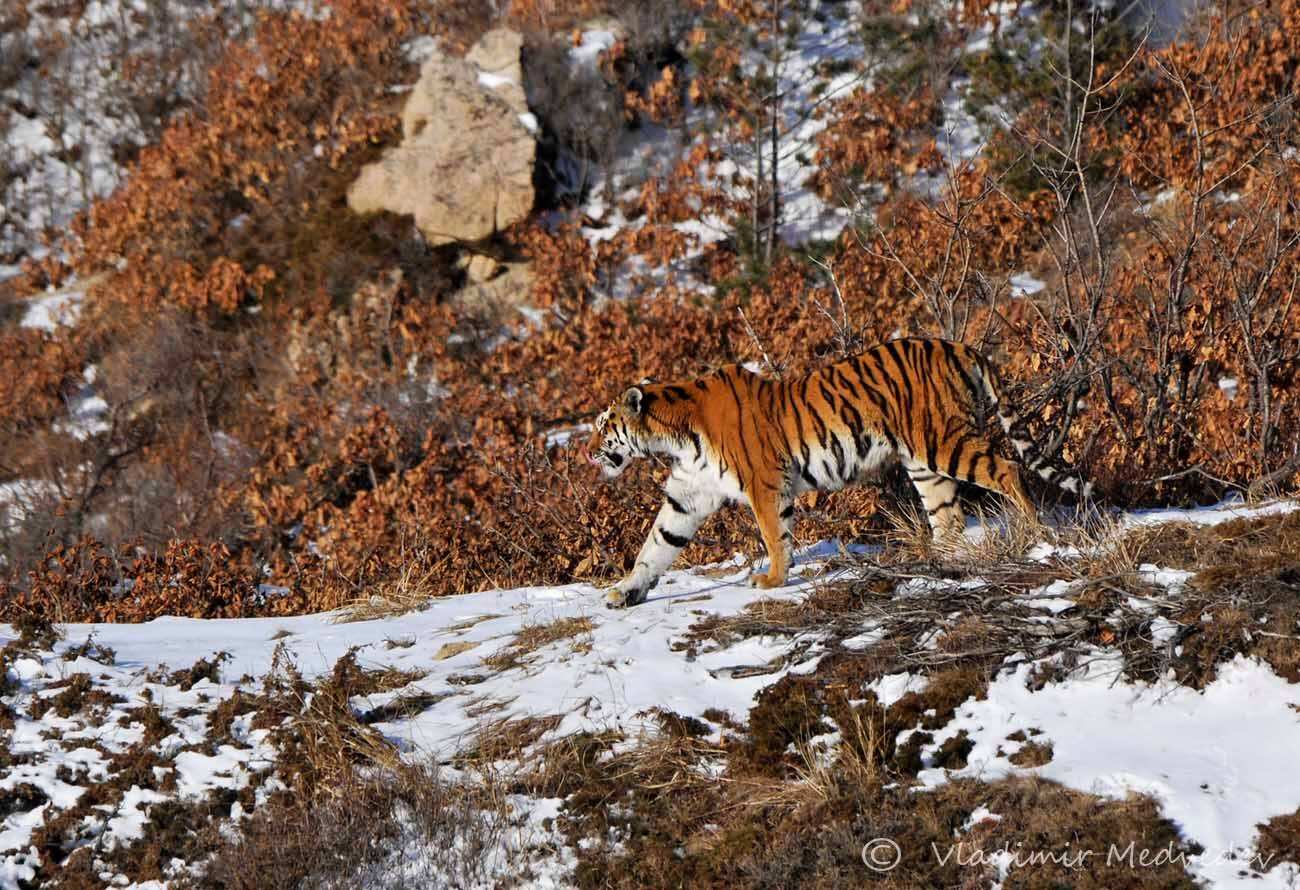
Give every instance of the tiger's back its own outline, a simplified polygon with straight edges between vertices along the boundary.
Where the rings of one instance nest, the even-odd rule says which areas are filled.
[[[784,583],[792,548],[793,497],[806,490],[834,490],[872,476],[893,459],[901,461],[920,495],[936,536],[953,535],[964,525],[957,499],[957,481],[967,481],[1004,494],[1021,510],[1033,512],[1019,479],[1017,464],[999,455],[985,434],[983,418],[993,408],[1020,455],[1032,470],[1074,492],[1087,494],[1090,487],[1050,466],[1020,429],[1015,415],[1001,405],[995,371],[982,356],[962,344],[936,339],[913,338],[890,341],[794,380],[769,380],[733,364],[690,382],[634,386],[600,418],[589,447],[594,461],[616,476],[630,457],[660,452],[673,457],[673,469],[665,487],[666,501],[631,574],[619,586],[626,601],[637,602],[707,516],[725,502],[748,500],[771,558],[771,571],[753,578],[763,588]],[[620,442],[630,449],[620,456]]]

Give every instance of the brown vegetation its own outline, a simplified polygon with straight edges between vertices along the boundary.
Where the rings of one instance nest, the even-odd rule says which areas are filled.
[[[1294,140],[1295,117],[1273,100],[1288,91],[1300,54],[1289,0],[1202,22],[1183,42],[1160,49],[1109,39],[1067,49],[1056,67],[1074,75],[1067,106],[1042,70],[1016,80],[1019,116],[977,161],[947,170],[934,145],[948,75],[964,67],[986,92],[1009,81],[1001,57],[961,58],[964,37],[988,15],[980,3],[924,23],[925,33],[871,9],[870,32],[901,47],[916,35],[934,64],[903,60],[866,86],[817,109],[827,123],[814,158],[824,196],[848,196],[875,220],[801,256],[769,237],[783,204],[772,192],[739,203],[708,184],[721,143],[701,141],[619,204],[624,216],[645,222],[591,248],[573,217],[552,226],[533,220],[499,236],[492,249],[531,258],[540,329],[453,300],[460,275],[451,252],[424,248],[400,219],[357,219],[342,204],[345,185],[396,131],[389,84],[414,77],[399,48],[429,28],[464,46],[488,23],[470,4],[450,4],[431,20],[417,3],[338,1],[327,18],[264,12],[249,40],[230,42],[213,66],[201,107],[179,113],[134,161],[126,184],[80,219],[71,262],[30,268],[28,285],[102,273],[77,327],[50,334],[6,328],[0,338],[0,480],[47,479],[54,486],[39,521],[0,527],[0,621],[32,613],[63,621],[298,613],[416,590],[421,597],[510,584],[612,579],[634,554],[655,497],[652,468],[638,468],[615,491],[546,433],[579,424],[630,379],[696,374],[719,362],[765,358],[790,373],[902,330],[958,336],[997,356],[1040,437],[1083,465],[1113,503],[1213,500],[1232,490],[1289,488],[1300,465],[1296,371],[1300,309],[1294,302],[1300,178],[1283,153]],[[624,119],[676,121],[674,108],[687,92],[729,114],[737,133],[771,116],[737,88],[726,54],[689,85],[672,54],[654,48],[675,35],[648,30],[612,53],[591,89],[612,90]],[[876,527],[874,491],[809,499],[800,536],[855,538]],[[671,282],[634,299],[607,301],[611,277],[636,257],[659,269],[681,260],[718,291],[706,297]],[[107,430],[79,440],[54,424],[86,364],[99,366]],[[748,518],[735,513],[710,521],[685,555],[696,563],[755,546]],[[511,15],[543,39],[606,7],[593,4],[514,4]],[[737,237],[695,253],[693,238],[667,225],[708,211],[736,219]],[[724,4],[707,14],[740,12],[737,27],[768,28],[764,4]],[[947,175],[933,202],[902,186],[916,172]],[[1028,269],[1048,284],[1035,295],[1012,295],[1008,276]],[[707,27],[682,39],[707,54]],[[770,233],[759,261],[755,225]],[[597,165],[604,148],[578,146]]]

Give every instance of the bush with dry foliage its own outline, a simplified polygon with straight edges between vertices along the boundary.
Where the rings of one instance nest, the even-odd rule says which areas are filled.
[[[959,70],[989,90],[1006,80],[995,64],[961,55],[970,34],[988,20],[987,3],[924,17],[928,64],[906,59],[821,109],[814,184],[826,199],[852,201],[866,223],[804,253],[770,241],[768,262],[752,267],[740,236],[702,248],[675,224],[709,213],[736,219],[761,207],[708,178],[724,152],[702,139],[618,201],[624,218],[641,222],[592,245],[575,214],[562,208],[502,232],[492,248],[531,259],[538,323],[457,302],[454,251],[424,249],[404,220],[354,218],[342,202],[350,178],[397,130],[389,84],[415,77],[400,48],[412,36],[431,29],[461,48],[492,21],[460,3],[432,12],[415,3],[338,1],[327,18],[265,12],[249,41],[230,44],[214,68],[201,112],[182,112],[136,160],[128,183],[82,218],[70,264],[32,267],[31,284],[102,272],[76,329],[3,332],[0,469],[4,480],[55,479],[59,505],[43,525],[0,525],[0,620],[30,611],[64,620],[287,613],[340,607],[409,575],[432,595],[503,585],[613,579],[635,552],[656,497],[653,467],[638,468],[613,489],[551,435],[576,430],[631,379],[695,375],[725,361],[757,360],[790,375],[899,332],[949,334],[994,355],[1040,438],[1083,466],[1114,504],[1209,501],[1235,490],[1289,489],[1300,466],[1294,378],[1300,353],[1300,308],[1293,302],[1300,234],[1294,117],[1279,102],[1300,63],[1292,0],[1205,20],[1173,46],[1083,39],[1061,51],[1056,80],[1026,77],[1014,120],[991,130],[986,151],[968,162],[950,163],[937,148],[943,96]],[[682,96],[710,96],[719,107],[751,98],[707,81],[732,69],[695,71],[626,44],[607,54],[598,74],[622,116],[688,128]],[[871,529],[879,492],[859,490],[804,499],[801,538],[854,538]],[[57,431],[64,398],[88,364],[98,365],[111,412],[104,432],[82,439]],[[695,563],[756,547],[750,519],[738,510],[712,519],[685,554]],[[514,5],[510,17],[545,40],[614,5]],[[616,276],[684,262],[713,292],[662,283],[624,300],[609,299]],[[867,10],[863,37],[894,50],[908,42],[907,4]],[[1013,289],[1010,277],[1028,270],[1045,283],[1035,294]],[[1043,18],[1047,38],[1075,32],[1057,15]]]

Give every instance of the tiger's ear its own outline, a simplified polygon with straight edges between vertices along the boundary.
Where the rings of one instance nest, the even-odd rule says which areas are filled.
[[[625,406],[632,414],[637,415],[641,413],[644,395],[641,389],[636,386],[632,386],[623,395],[622,400]]]

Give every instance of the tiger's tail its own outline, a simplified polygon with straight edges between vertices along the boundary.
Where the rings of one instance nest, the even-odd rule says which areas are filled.
[[[981,357],[976,364],[979,381],[991,407],[996,411],[1001,427],[1025,466],[1045,480],[1083,499],[1092,498],[1093,484],[1089,481],[1085,481],[1076,468],[1067,468],[1043,453],[1040,447],[1032,438],[1022,420],[1011,406],[1001,399],[996,371]],[[1078,407],[1072,400],[1066,409],[1073,413]]]

